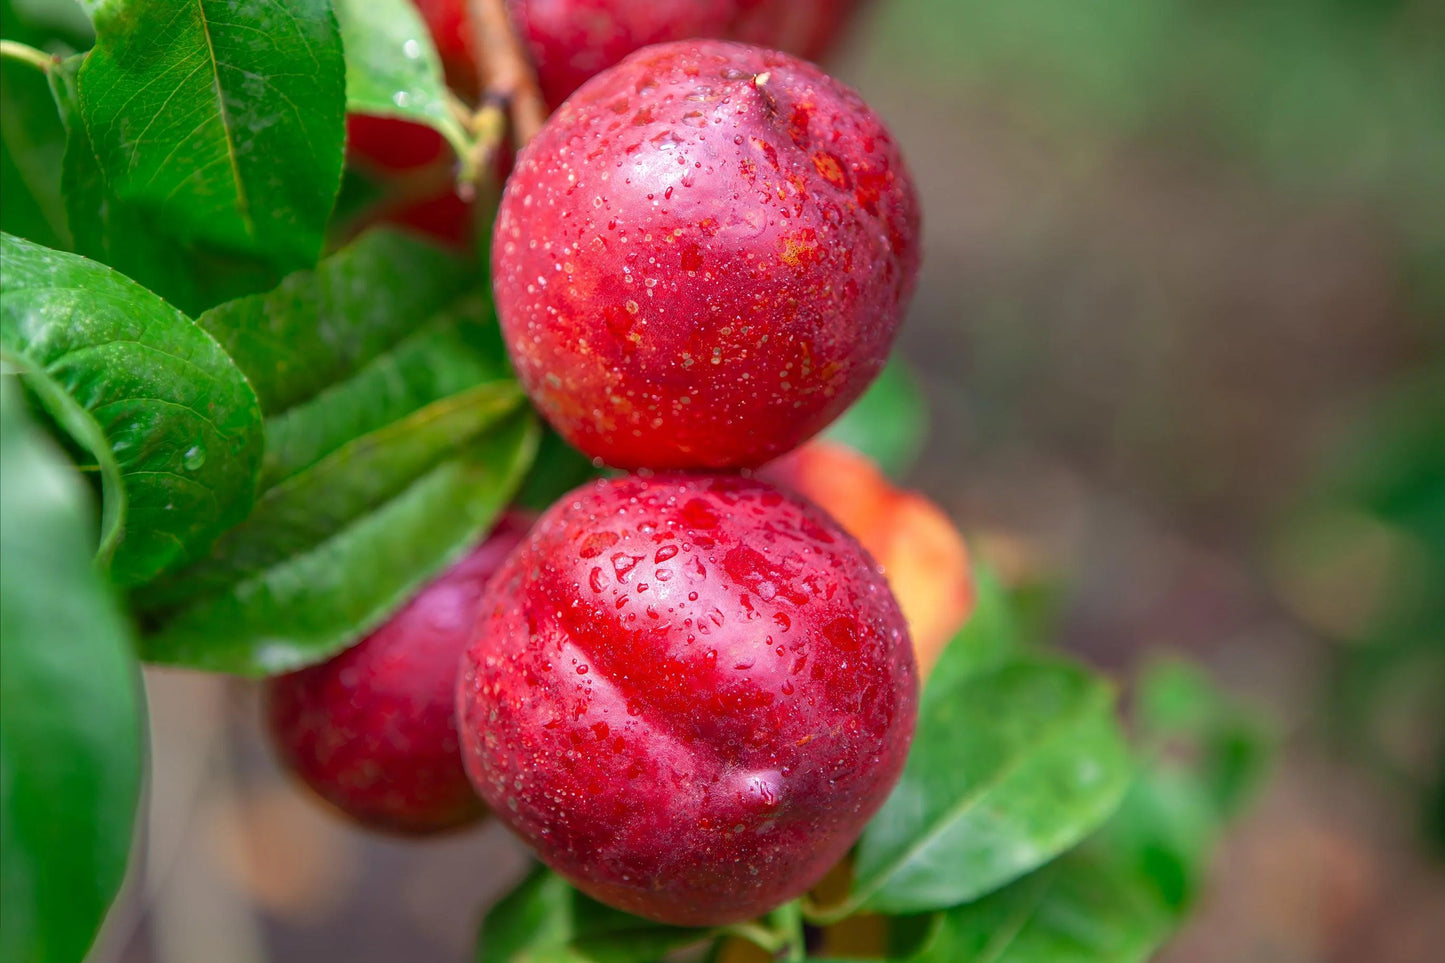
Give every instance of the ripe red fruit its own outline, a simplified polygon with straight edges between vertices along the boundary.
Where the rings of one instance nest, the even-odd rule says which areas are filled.
[[[458,748],[455,701],[460,655],[469,639],[484,586],[526,531],[525,521],[509,515],[477,550],[423,590],[385,624],[354,647],[327,662],[268,681],[266,717],[273,743],[284,765],[324,799],[360,823],[374,829],[407,834],[423,834],[454,828],[477,820],[486,812],[465,775]]]
[[[644,46],[681,39],[726,36],[739,15],[740,0],[509,0],[509,8],[516,26],[528,44],[543,94],[553,109],[591,77]]]
[[[464,96],[475,95],[478,80],[475,69],[475,39],[466,7],[467,0],[413,0],[428,28],[444,68],[448,84]]]
[[[596,481],[559,500],[502,568],[483,599],[474,643],[464,656],[458,703],[465,766],[482,797],[551,866],[596,899],[642,916],[674,924],[713,925],[750,918],[808,890],[840,859],[887,795],[904,763],[915,720],[918,681],[904,620],[877,567],[856,542],[813,505],[759,481],[733,476],[677,476]]]
[[[811,61],[821,61],[835,48],[864,0],[762,0],[745,5],[744,15],[731,36],[735,39],[793,53]]]
[[[910,175],[887,129],[854,92],[807,63],[784,54],[727,42],[698,40],[647,48],[590,81],[558,111],[520,157],[501,204],[493,245],[493,280],[500,320],[518,372],[534,402],[574,447],[619,467],[716,468],[757,465],[800,444],[842,412],[880,371],[912,290],[919,263],[919,207]]]
[[[544,97],[553,109],[591,77],[643,47],[659,43],[698,38],[734,39],[790,52],[817,61],[831,49],[860,0],[509,0],[509,10],[530,51]]]
[[[452,161],[452,151],[442,136],[430,127],[395,118],[353,114],[346,117],[347,148],[354,162],[376,174],[396,174]]]

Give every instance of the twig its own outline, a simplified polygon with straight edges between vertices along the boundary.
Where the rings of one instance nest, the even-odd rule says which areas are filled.
[[[60,58],[25,44],[9,40],[0,40],[0,57],[11,59],[29,64],[47,72],[60,62]]]
[[[786,947],[786,939],[783,935],[755,921],[747,921],[728,925],[720,928],[722,934],[746,940],[774,955]]]
[[[514,145],[519,149],[533,137],[545,122],[548,111],[522,40],[507,10],[506,0],[467,0],[467,7],[476,44],[476,60],[482,95],[481,106],[474,117],[473,132],[483,137],[491,134],[492,118],[483,115],[501,113],[510,118],[510,127]]]

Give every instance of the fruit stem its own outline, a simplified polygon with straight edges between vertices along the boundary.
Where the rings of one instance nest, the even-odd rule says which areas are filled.
[[[842,902],[830,907],[819,907],[808,897],[800,899],[800,910],[802,915],[809,923],[819,926],[829,926],[849,917],[858,910],[863,901],[855,894]]]
[[[784,935],[754,921],[748,921],[721,927],[721,932],[753,943],[769,953],[775,954],[786,946]]]
[[[476,43],[476,62],[482,93],[482,105],[474,119],[474,129],[481,114],[489,109],[498,109],[510,116],[512,139],[518,150],[535,135],[545,121],[548,111],[523,42],[506,8],[506,0],[467,0],[467,7]]]
[[[774,933],[782,939],[780,949],[785,950],[783,959],[789,963],[805,960],[806,954],[806,945],[803,927],[803,915],[800,901],[795,900],[777,908],[769,914],[767,918]]]
[[[59,62],[60,58],[25,44],[9,40],[0,40],[0,57],[6,58],[30,64],[43,71],[47,72]]]

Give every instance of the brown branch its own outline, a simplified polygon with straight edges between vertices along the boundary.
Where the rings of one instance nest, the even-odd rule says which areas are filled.
[[[477,68],[482,92],[482,103],[473,121],[476,132],[484,137],[490,136],[493,119],[485,116],[489,111],[509,117],[513,143],[518,150],[533,137],[545,122],[548,112],[525,46],[507,10],[506,0],[467,0],[467,8],[476,45]]]

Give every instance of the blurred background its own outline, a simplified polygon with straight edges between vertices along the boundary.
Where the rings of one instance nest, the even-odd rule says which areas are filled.
[[[927,260],[900,349],[921,383],[933,420],[929,444],[907,480],[945,507],[1010,583],[1037,588],[1041,616],[1061,645],[1122,676],[1160,647],[1192,656],[1271,720],[1281,742],[1271,779],[1221,853],[1200,912],[1164,955],[1167,961],[1424,963],[1445,947],[1445,84],[1445,4],[1434,0],[878,0],[832,68],[860,89],[902,141],[924,196]],[[466,960],[484,904],[511,887],[527,863],[521,848],[495,823],[448,840],[401,844],[365,835],[334,819],[280,776],[258,736],[255,691],[241,683],[154,670],[148,676],[154,742],[149,835],[125,906],[113,916],[99,956],[129,963]]]

